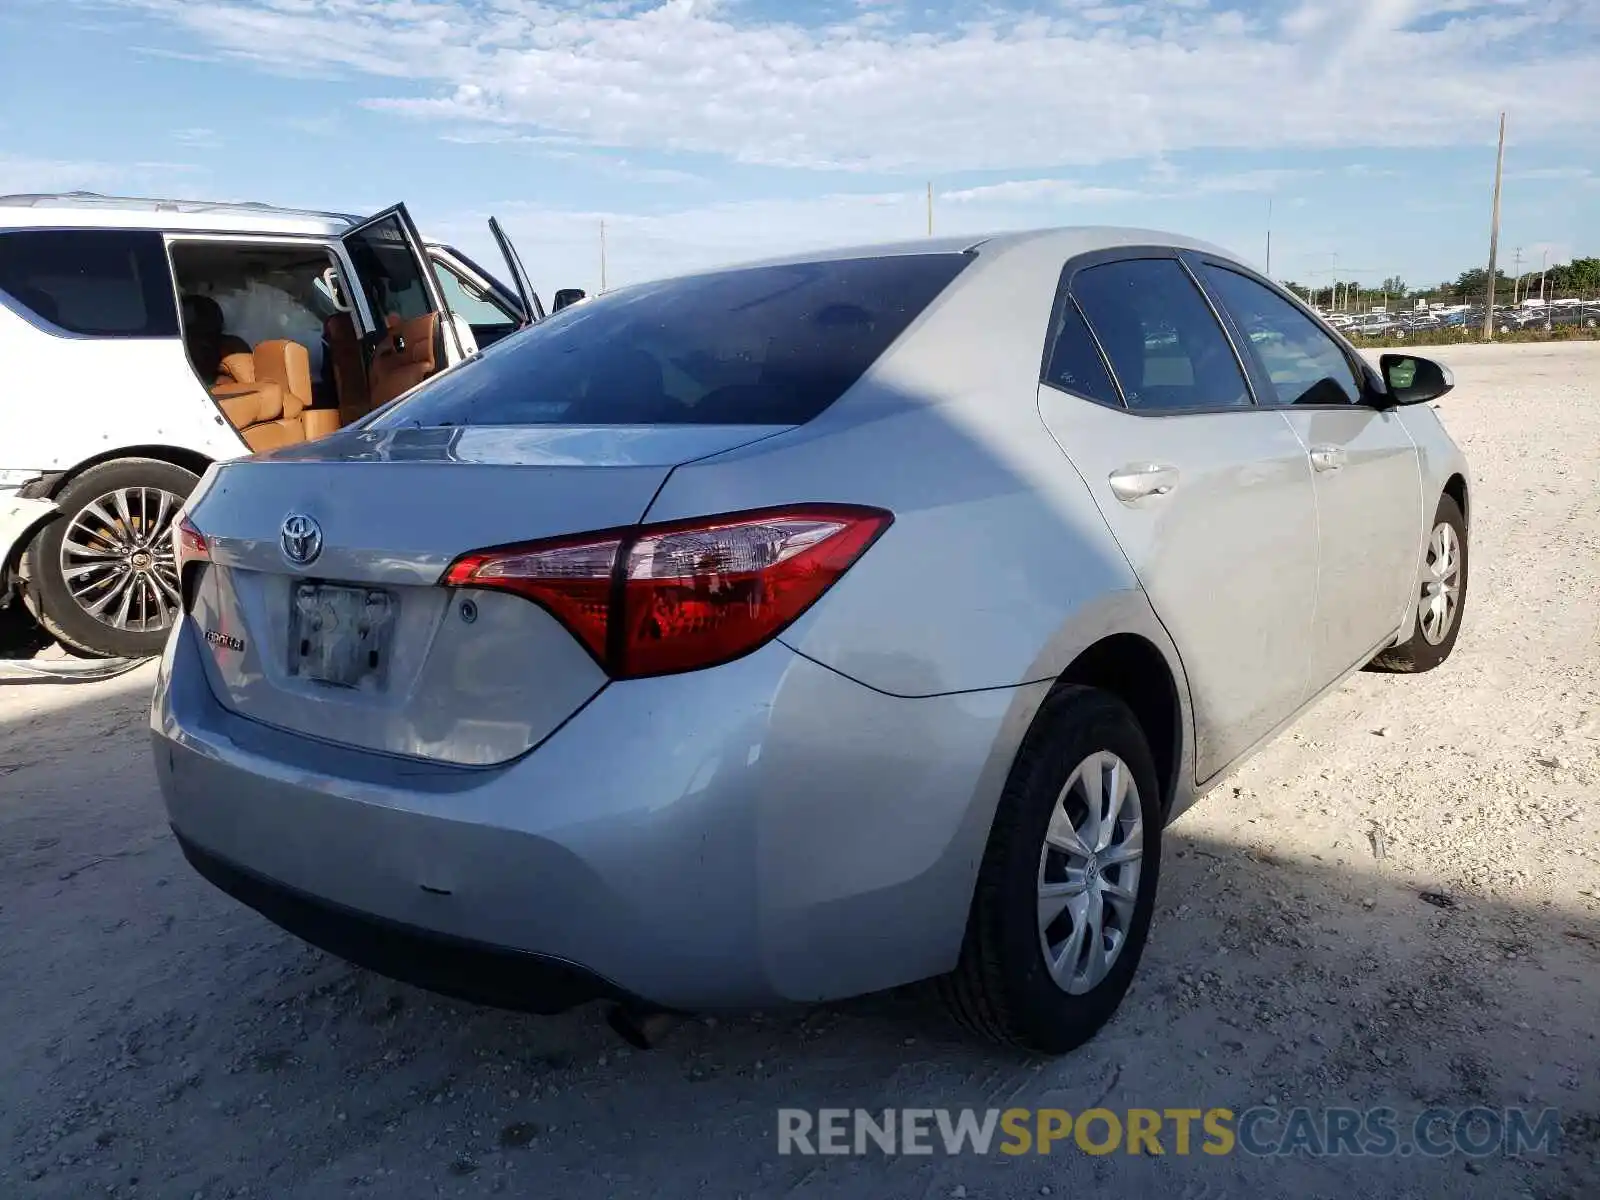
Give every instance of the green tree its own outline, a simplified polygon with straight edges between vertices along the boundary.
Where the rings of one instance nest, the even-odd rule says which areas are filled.
[[[1473,268],[1459,275],[1453,286],[1453,290],[1465,301],[1482,301],[1487,294],[1488,272],[1483,268]],[[1495,287],[1497,304],[1502,296],[1509,302],[1513,282],[1497,267]]]
[[[1379,290],[1391,296],[1402,298],[1408,295],[1410,290],[1404,281],[1398,275],[1384,279]]]
[[[1580,295],[1586,297],[1600,295],[1600,258],[1576,258],[1569,263],[1552,268],[1550,272],[1549,285],[1557,294],[1564,293]]]

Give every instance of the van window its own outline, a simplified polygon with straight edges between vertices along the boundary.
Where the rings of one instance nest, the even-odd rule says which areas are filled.
[[[10,307],[30,317],[37,326],[81,335],[111,338],[176,338],[178,325],[174,295],[160,232],[155,231],[26,229],[0,233],[0,292],[11,301]]]
[[[970,261],[961,254],[931,253],[744,268],[629,287],[568,308],[488,348],[479,358],[439,377],[377,419],[371,427],[561,424],[800,424],[813,418],[845,392]]]

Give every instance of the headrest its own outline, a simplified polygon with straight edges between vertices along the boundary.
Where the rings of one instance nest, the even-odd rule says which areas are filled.
[[[196,294],[186,294],[181,299],[182,314],[185,328],[192,335],[219,337],[225,326],[224,314],[219,304],[212,297]]]

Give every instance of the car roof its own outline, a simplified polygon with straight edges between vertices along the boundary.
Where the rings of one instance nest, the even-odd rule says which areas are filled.
[[[1024,246],[1045,257],[1062,260],[1084,254],[1128,247],[1168,247],[1193,250],[1243,262],[1241,256],[1214,244],[1168,231],[1116,226],[1064,226],[973,235],[943,235],[898,241],[825,248],[729,264],[701,271],[685,272],[686,276],[710,273],[716,271],[903,255],[976,252],[987,257]]]
[[[355,215],[292,209],[254,202],[212,202],[191,200],[108,196],[87,192],[0,195],[0,228],[42,227],[152,229],[210,232],[298,234],[316,236],[339,236],[364,219]]]

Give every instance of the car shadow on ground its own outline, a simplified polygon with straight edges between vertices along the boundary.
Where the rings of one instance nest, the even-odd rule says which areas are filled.
[[[1600,1102],[1595,1033],[1600,1027],[1600,921],[1591,913],[1429,892],[1383,872],[1280,859],[1261,847],[1169,830],[1155,934],[1124,1010],[1096,1040],[1061,1060],[1042,1062],[976,1041],[951,1027],[920,986],[841,1004],[686,1022],[649,1053],[623,1046],[596,1005],[546,1019],[457,1004],[348,966],[287,936],[194,877],[161,824],[135,691],[149,682],[143,673],[74,717],[102,731],[96,777],[127,779],[133,802],[112,813],[38,825],[22,811],[45,770],[54,770],[48,719],[41,760],[12,771],[6,820],[8,925],[32,930],[31,955],[7,949],[16,985],[0,992],[0,1026],[17,1032],[4,1053],[7,1195],[408,1196],[434,1193],[660,1197],[713,1195],[1028,1196],[1107,1186],[1131,1196],[1398,1195],[1581,1197],[1600,1182]],[[1088,1156],[1068,1149],[1047,1157],[783,1157],[776,1152],[778,1108],[1252,1107],[1391,1105],[1406,1117],[1431,1106],[1559,1107],[1567,1133],[1559,1156],[1518,1160]]]

